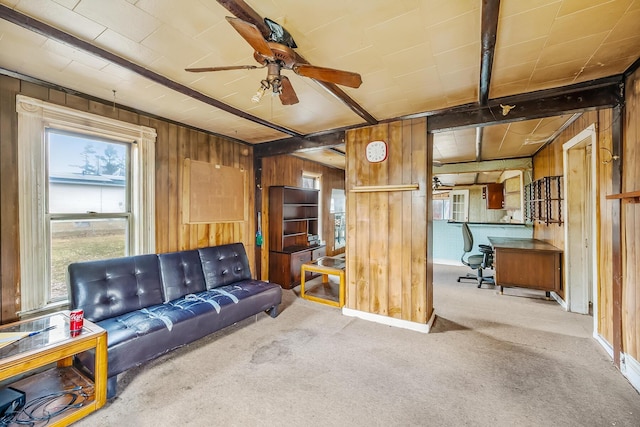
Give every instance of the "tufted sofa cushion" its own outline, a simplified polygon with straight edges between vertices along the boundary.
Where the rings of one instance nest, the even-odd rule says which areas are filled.
[[[68,266],[71,301],[71,308],[80,307],[84,309],[84,316],[91,321],[98,322],[104,319],[111,318],[153,305],[162,303],[162,291],[157,256],[153,254],[86,262],[74,263]]]
[[[202,265],[206,285],[206,289],[212,289],[247,279],[251,279],[251,273],[248,259],[244,246],[240,243],[236,243],[198,249]]]
[[[181,297],[188,294],[197,293],[206,290],[204,277],[200,261],[198,250],[188,250],[177,252],[159,254],[158,258],[160,265],[160,272],[164,295],[164,303]]]

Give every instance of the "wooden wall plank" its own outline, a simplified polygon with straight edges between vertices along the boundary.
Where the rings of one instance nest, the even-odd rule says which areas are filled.
[[[640,265],[640,213],[640,204],[623,201],[622,207],[623,215],[621,226],[623,239],[621,251],[623,258],[623,268],[624,276],[622,282],[623,289],[622,304],[623,351],[629,356],[633,357],[636,361],[640,361],[640,274],[638,266]],[[626,96],[623,138],[622,192],[640,191],[640,70],[636,70],[626,81]]]
[[[47,88],[32,82],[24,81],[20,81],[20,85],[19,92],[23,95],[31,97],[40,99],[47,100],[49,96],[49,91]]]
[[[369,193],[356,193],[356,209],[355,213],[356,235],[347,237],[347,241],[352,238],[356,240],[356,252],[347,258],[347,275],[353,274],[356,280],[356,295],[354,295],[355,309],[366,312],[370,310],[370,280],[369,258],[370,236],[370,207],[371,199]],[[367,142],[371,141],[371,127],[355,130],[357,136],[352,147],[347,147],[347,156],[354,159],[353,163],[356,169],[356,181],[350,187],[372,185],[369,174],[369,164],[362,155]],[[351,217],[351,213],[347,211],[347,221]],[[353,197],[355,193],[350,193],[347,197]],[[354,268],[350,268],[352,264]]]
[[[402,287],[403,261],[404,257],[403,250],[403,236],[401,232],[395,232],[389,234],[388,245],[388,259],[392,258],[392,254],[396,254],[396,262],[388,262],[388,316],[402,319],[403,297]],[[402,148],[403,138],[403,127],[401,122],[394,122],[389,125],[388,147],[389,163],[388,182],[394,184],[410,184],[403,181],[403,152]],[[390,230],[402,230],[403,224],[403,197],[405,192],[391,192],[388,196],[388,221]]]
[[[608,109],[598,112],[598,123],[602,125],[598,126],[598,146],[596,167],[597,171],[597,216],[600,225],[597,229],[598,255],[599,265],[598,314],[599,334],[609,343],[613,343],[613,285],[612,278],[613,274],[612,267],[613,245],[611,229],[612,219],[611,201],[606,200],[603,196],[612,193],[612,162],[605,163],[607,151],[612,149],[612,136],[610,131],[612,120],[612,111]]]
[[[178,129],[177,152],[178,165],[177,176],[177,191],[176,198],[180,200],[179,196],[184,190],[184,166],[183,162],[185,158],[190,157],[190,153],[189,128],[179,127]],[[182,251],[190,248],[190,225],[185,223],[184,221],[182,204],[178,201],[179,205],[179,215],[178,219],[179,223],[178,232],[178,250]]]
[[[6,323],[17,319],[16,313],[19,308],[20,289],[19,288],[20,278],[18,204],[18,184],[17,165],[18,161],[17,144],[12,142],[17,140],[17,120],[15,98],[20,89],[20,81],[9,77],[0,76],[0,199],[3,203],[0,203],[0,283],[2,288],[0,294],[0,323]]]
[[[427,235],[427,198],[426,193],[427,167],[426,120],[413,119],[411,132],[412,160],[412,182],[419,184],[420,190],[411,192],[412,196],[412,238],[411,242],[412,262],[412,272],[411,291],[413,303],[411,320],[420,323],[426,323],[427,319],[426,305],[427,301],[427,253],[426,249]],[[429,184],[428,189],[432,191]]]
[[[407,244],[412,241],[412,222],[413,224],[412,194],[408,192],[402,192],[403,220],[401,232],[402,236],[402,248],[400,253],[400,257],[397,261],[402,265],[402,319],[411,319],[414,301],[412,292],[406,290],[406,284],[411,283],[413,275],[412,250],[411,244]],[[403,166],[412,164],[412,150],[408,149],[402,149],[403,180],[402,184],[412,184],[412,169]],[[406,141],[410,142],[412,139],[412,124],[410,120],[402,122],[403,142],[403,148]]]
[[[384,315],[388,315],[388,266],[390,262],[389,257],[389,218],[388,206],[389,192],[377,192],[370,195],[369,236],[369,259],[370,295],[369,308],[365,311]],[[388,161],[369,164],[369,178],[371,185],[388,185]],[[388,126],[378,126],[371,129],[370,141],[383,141],[388,142]]]
[[[178,126],[169,123],[169,131],[167,136],[162,139],[158,138],[158,142],[167,145],[169,163],[167,170],[168,175],[166,179],[169,181],[168,192],[166,198],[168,199],[169,215],[167,219],[169,244],[166,248],[156,248],[160,252],[171,252],[179,250],[179,238],[182,220],[180,213],[180,202],[182,191],[180,187],[181,181],[178,180],[181,160],[178,155],[178,148],[179,144],[178,133]],[[164,203],[165,199],[160,193],[160,198],[156,199],[156,203]]]
[[[166,141],[162,141],[158,138],[155,149],[156,159],[156,177],[155,186],[157,195],[168,194],[170,190],[169,185],[169,165],[170,161],[169,152],[169,145]],[[170,215],[169,212],[169,197],[157,197],[155,202],[156,206],[155,213],[155,224],[166,224]],[[170,250],[170,227],[162,232],[156,232],[156,252],[160,247],[164,251]],[[166,122],[155,120],[149,125],[156,129],[158,135],[167,135],[169,131],[169,124]]]
[[[48,92],[48,101],[59,105],[64,105],[65,103],[66,97],[66,93],[65,92],[52,89],[51,88]]]

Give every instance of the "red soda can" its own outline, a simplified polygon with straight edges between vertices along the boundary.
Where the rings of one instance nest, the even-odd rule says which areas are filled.
[[[83,325],[83,315],[84,313],[82,309],[78,309],[70,311],[70,335],[73,337],[80,335]]]

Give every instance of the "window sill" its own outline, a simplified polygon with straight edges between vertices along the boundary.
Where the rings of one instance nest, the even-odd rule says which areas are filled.
[[[18,316],[21,320],[43,315],[51,313],[69,309],[69,300],[63,300],[61,301],[57,301],[36,309],[27,311],[21,311],[17,313]]]

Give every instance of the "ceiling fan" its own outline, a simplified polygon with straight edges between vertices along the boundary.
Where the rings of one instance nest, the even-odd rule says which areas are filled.
[[[362,82],[361,76],[357,73],[316,66],[297,61],[298,56],[293,50],[296,46],[291,36],[278,24],[265,17],[265,22],[272,31],[268,39],[265,39],[260,31],[255,25],[235,17],[226,17],[226,19],[234,28],[251,46],[254,50],[254,58],[261,66],[246,65],[194,68],[186,68],[185,71],[194,72],[205,72],[229,70],[267,68],[267,78],[261,81],[261,86],[251,100],[258,103],[267,90],[271,89],[273,94],[279,96],[283,105],[292,105],[300,102],[288,78],[280,73],[282,69],[292,70],[298,75],[311,78],[325,82],[338,84],[358,89]]]
[[[450,184],[442,183],[442,182],[438,176],[434,175],[432,178],[432,190],[436,191],[437,190],[449,190],[456,186],[454,185],[456,184]]]

